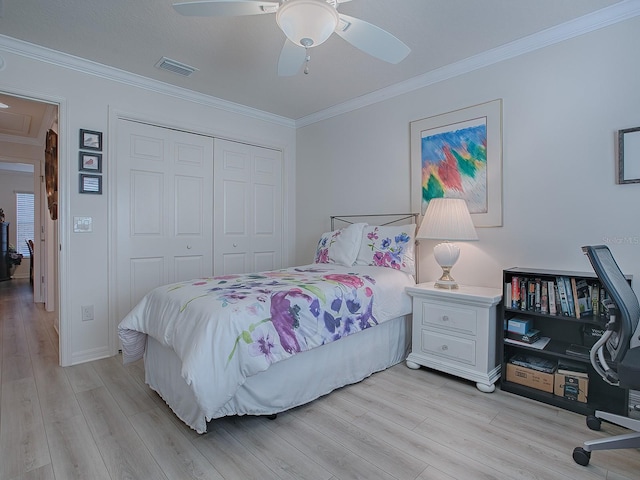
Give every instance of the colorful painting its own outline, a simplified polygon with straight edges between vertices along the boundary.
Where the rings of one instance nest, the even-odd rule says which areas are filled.
[[[462,198],[466,200],[470,213],[487,213],[487,195],[486,170],[487,164],[487,136],[486,117],[465,122],[422,132],[421,147],[421,187],[422,193],[421,212],[425,211],[429,201],[434,198]]]
[[[502,226],[502,126],[501,117],[502,103],[500,99],[494,101],[417,121],[411,122],[411,197],[412,209],[424,214],[430,200],[436,198],[461,198],[466,199],[475,227]]]

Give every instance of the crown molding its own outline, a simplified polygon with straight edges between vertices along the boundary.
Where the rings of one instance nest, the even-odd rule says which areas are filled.
[[[95,62],[0,34],[0,50],[35,60],[124,84],[218,109],[286,127],[295,128],[294,120],[204,94],[196,92]]]
[[[548,46],[627,20],[640,15],[640,0],[625,0],[621,2],[531,35],[473,56],[354,99],[350,100],[296,120],[296,128],[307,126],[364,107],[450,79]]]

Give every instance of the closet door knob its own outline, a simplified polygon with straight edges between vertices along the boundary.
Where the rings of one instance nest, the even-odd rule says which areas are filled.
[[[191,245],[187,245],[186,248],[189,250],[192,248]]]

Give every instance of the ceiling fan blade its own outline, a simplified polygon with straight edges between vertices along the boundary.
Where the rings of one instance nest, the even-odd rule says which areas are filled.
[[[341,14],[339,16],[341,21],[336,29],[336,33],[344,39],[359,49],[370,55],[390,63],[396,64],[403,60],[411,51],[409,47],[397,38],[388,32],[374,25],[360,19]]]
[[[276,11],[279,4],[277,1],[239,0],[201,0],[198,1],[174,3],[173,8],[182,15],[187,16],[235,16],[252,15],[268,13],[272,13]]]
[[[284,44],[279,58],[278,67],[278,76],[292,76],[297,74],[302,66],[305,62],[307,53],[305,48],[299,46],[287,39]]]

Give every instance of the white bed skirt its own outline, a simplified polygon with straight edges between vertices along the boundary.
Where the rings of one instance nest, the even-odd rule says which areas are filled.
[[[235,396],[209,418],[199,407],[192,391],[181,376],[181,363],[175,352],[149,337],[144,358],[146,383],[160,395],[182,421],[200,433],[206,432],[206,422],[211,419],[231,415],[268,415],[281,412],[309,402],[342,386],[358,382],[375,372],[383,370],[404,360],[410,348],[411,332],[411,315],[391,320],[318,348],[303,352],[273,365],[267,370],[251,377],[238,389]]]

